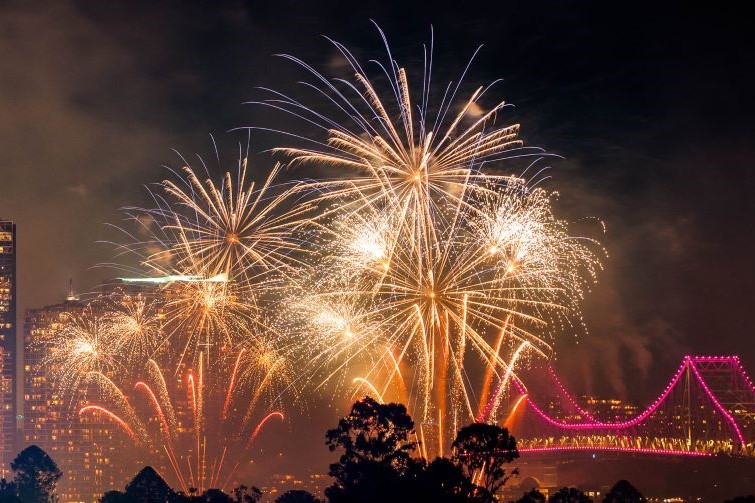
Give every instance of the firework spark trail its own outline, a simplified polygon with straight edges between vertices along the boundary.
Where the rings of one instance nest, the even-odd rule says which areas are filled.
[[[269,413],[262,408],[256,412],[266,414],[253,428],[244,426],[240,414],[229,414],[224,420],[220,401],[216,409],[204,402],[210,395],[206,381],[209,376],[201,366],[195,371],[189,370],[181,381],[187,396],[186,404],[190,407],[189,421],[183,423],[178,430],[170,425],[175,406],[165,386],[165,375],[154,360],[149,360],[146,371],[147,379],[138,381],[130,388],[136,393],[130,398],[109,378],[99,373],[92,373],[89,380],[98,384],[99,389],[106,391],[99,394],[102,402],[97,404],[90,403],[81,408],[79,414],[97,413],[114,422],[140,446],[151,452],[162,451],[180,487],[195,487],[202,491],[220,480],[221,476],[230,480],[239,466],[238,461],[228,474],[228,460],[242,459],[267,422],[274,417],[285,418],[279,410]],[[129,400],[139,400],[139,396],[146,399],[145,407],[134,407]],[[215,378],[220,377],[227,380],[231,376],[215,371],[210,377]],[[228,383],[220,380],[224,390]],[[149,420],[153,417],[157,419],[157,424]],[[212,428],[207,428],[206,424],[212,424]]]
[[[159,342],[159,320],[153,304],[141,295],[115,295],[109,302],[106,308],[105,320],[109,324],[109,328],[113,333],[118,345],[117,352],[121,355],[135,362],[140,362],[152,355]]]
[[[272,412],[263,418],[257,425],[250,436],[248,442],[246,446],[247,450],[250,447],[261,431],[263,427],[268,421],[274,417],[278,417],[282,421],[286,420],[284,416],[281,412],[276,411]]]
[[[184,492],[187,493],[189,492],[189,487],[186,482],[179,464],[175,457],[174,453],[169,449],[168,445],[164,445],[163,449],[167,456],[173,470]]]
[[[377,389],[367,378],[357,377],[352,380],[353,384],[359,384],[359,387],[364,386],[366,386],[373,394],[374,392],[375,397],[379,403],[383,403],[383,397],[381,393]],[[355,392],[352,396],[353,399],[359,392],[359,388]]]
[[[42,360],[42,367],[57,370],[51,375],[63,395],[70,401],[75,400],[78,392],[89,374],[93,372],[106,372],[116,369],[119,365],[115,335],[107,319],[98,314],[88,305],[80,312],[64,312],[61,316],[61,328],[42,338],[38,343],[44,350],[44,356]]]
[[[84,390],[91,391],[92,386],[96,386],[96,392],[101,396],[108,397],[108,400],[111,405],[107,410],[115,417],[121,418],[124,422],[130,426],[131,431],[135,431],[141,441],[147,437],[146,429],[144,424],[139,418],[137,412],[134,408],[126,395],[111,378],[98,371],[92,371],[87,374],[85,384]],[[116,412],[112,412],[114,408]]]
[[[157,391],[158,402],[161,404],[161,408],[164,412],[168,421],[169,431],[175,432],[177,424],[176,416],[172,402],[170,398],[165,377],[158,364],[154,359],[149,359],[147,363],[147,375],[154,384],[153,386]]]
[[[78,414],[83,415],[89,412],[96,412],[104,415],[112,420],[117,424],[134,440],[138,440],[138,436],[128,424],[121,418],[114,413],[103,407],[94,405],[89,405],[81,408]]]
[[[234,385],[235,385],[240,364],[243,356],[246,351],[246,348],[242,348],[239,352],[234,365],[227,391],[225,401],[223,407],[222,416],[224,420],[227,417],[231,402],[232,395],[234,390]]]
[[[168,422],[157,397],[149,385],[141,381],[140,381],[135,384],[135,389],[141,389],[148,395],[157,415],[160,420],[163,433],[167,442],[169,443],[173,435],[173,430],[170,429]]]
[[[489,393],[493,378],[496,373],[496,368],[498,363],[497,359],[491,358],[488,362],[483,380],[483,387],[480,396],[477,417],[479,418],[483,416],[483,410],[486,405],[487,407]],[[501,347],[506,334],[506,330],[511,319],[510,315],[506,317],[494,347],[494,355],[500,355]]]
[[[399,390],[399,395],[401,398],[401,403],[408,403],[408,394],[406,386],[400,367],[399,362],[393,353],[392,348],[386,348],[386,352],[390,357],[393,367],[392,373],[387,380],[386,386],[380,396],[384,395],[390,385],[393,381],[395,376],[398,381]]]
[[[193,433],[194,435],[195,449],[194,453],[197,461],[196,467],[199,468],[201,455],[200,440],[202,433],[201,424],[199,420],[199,415],[201,411],[200,401],[198,397],[198,387],[193,373],[191,371],[186,378],[187,382],[189,398],[189,402],[192,407]],[[186,460],[189,468],[190,476],[193,485],[197,485],[194,478],[190,457],[187,456]]]
[[[528,395],[523,393],[516,401],[510,411],[504,422],[504,427],[511,428],[513,421],[520,406],[526,399]]]
[[[251,399],[246,406],[246,413],[242,421],[242,425],[245,426],[250,422],[257,407],[258,401],[269,392],[269,389],[276,380],[281,380],[281,376],[286,374],[282,370],[287,364],[287,360],[282,357],[275,356],[271,358],[263,353],[260,359],[263,363],[257,367],[263,370],[263,378],[256,383],[255,390]]]
[[[502,396],[505,391],[508,390],[508,384],[514,372],[514,368],[523,351],[529,347],[529,343],[525,341],[519,345],[506,368],[504,375],[495,390],[493,395],[487,404],[483,413],[478,419],[478,422],[486,422],[491,419],[495,420],[497,410]]]

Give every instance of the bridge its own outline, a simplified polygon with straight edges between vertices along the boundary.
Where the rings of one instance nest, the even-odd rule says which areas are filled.
[[[726,455],[755,457],[755,388],[737,356],[686,356],[666,387],[651,404],[631,417],[609,420],[594,416],[578,404],[550,367],[547,372],[545,391],[538,391],[530,380],[523,376],[512,380],[508,417],[505,424],[517,438],[520,452],[530,454],[564,451],[610,451],[679,456],[701,456]]]

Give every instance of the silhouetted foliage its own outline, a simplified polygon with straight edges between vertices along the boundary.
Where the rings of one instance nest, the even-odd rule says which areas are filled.
[[[548,498],[548,503],[592,503],[592,500],[583,492],[576,488],[568,488],[564,487],[553,494]]]
[[[208,489],[200,495],[196,488],[190,488],[188,495],[182,492],[175,492],[160,476],[152,467],[148,466],[140,470],[137,474],[126,486],[124,491],[108,491],[100,499],[100,503],[247,503],[257,503],[262,495],[261,491],[255,487],[250,488],[242,485],[234,489],[231,496],[219,489]]]
[[[204,503],[234,503],[233,498],[221,490],[219,489],[208,489],[199,497],[200,501]]]
[[[519,457],[514,436],[510,435],[507,429],[496,425],[481,423],[474,423],[462,428],[458,433],[452,445],[454,452],[452,460],[461,467],[466,477],[472,480],[475,475],[480,482],[487,495],[479,494],[481,500],[493,501],[493,495],[514,475],[518,473],[516,469],[507,475],[504,465]]]
[[[621,480],[617,482],[605,496],[602,503],[646,503],[647,499],[642,494],[642,493],[626,480]]]
[[[372,461],[399,469],[405,467],[410,458],[409,453],[415,449],[416,444],[408,440],[409,436],[414,433],[414,423],[402,404],[380,404],[370,397],[365,398],[354,403],[348,416],[340,420],[337,428],[329,430],[326,435],[326,443],[332,452],[341,447],[345,451],[341,458],[342,462],[347,461]]]
[[[518,457],[515,440],[506,429],[494,425],[474,424],[460,430],[453,445],[455,453],[453,459],[438,458],[430,463],[410,456],[417,445],[409,440],[414,433],[414,423],[402,404],[380,404],[368,396],[353,404],[350,414],[339,421],[338,427],[327,432],[326,443],[331,451],[343,450],[338,462],[330,465],[329,474],[336,479],[334,484],[326,489],[325,493],[330,503],[359,503],[431,501],[435,503],[486,503],[495,501],[494,495],[515,471],[508,475],[502,466]],[[480,487],[472,482],[474,475],[486,484]]]
[[[171,498],[174,494],[173,490],[151,466],[147,466],[140,470],[137,474],[125,487],[125,494],[132,501],[148,501],[152,502],[165,501]]]
[[[340,420],[337,427],[328,431],[326,435],[326,443],[331,451],[343,450],[338,462],[330,465],[329,473],[335,480],[334,484],[325,489],[325,494],[331,503],[359,502],[363,503],[396,501],[397,495],[408,495],[407,483],[416,462],[410,455],[417,445],[409,440],[414,431],[414,423],[402,404],[381,404],[368,396],[354,404],[348,416]]]
[[[126,486],[124,492],[118,491],[107,491],[100,499],[100,503],[151,503],[171,501],[180,501],[180,495],[177,495],[172,489],[151,466],[146,466],[136,474],[132,480]]]
[[[24,503],[57,503],[56,485],[62,474],[53,460],[45,451],[35,445],[31,445],[20,452],[11,463],[11,468],[14,472],[13,483],[16,489],[18,498]]]
[[[411,487],[413,494],[413,501],[431,501],[435,503],[463,503],[471,501],[479,501],[475,496],[479,488],[467,478],[460,467],[448,459],[439,457],[429,464],[418,463],[418,471]]]
[[[112,490],[104,493],[100,499],[100,503],[129,503],[130,501],[126,495],[122,491]]]
[[[261,491],[255,487],[239,486],[232,491],[232,496],[219,489],[208,489],[200,495],[196,488],[189,488],[189,494],[174,491],[160,476],[152,467],[148,466],[140,470],[137,474],[126,486],[124,491],[108,491],[100,499],[100,503],[257,503],[262,495]]]
[[[545,503],[546,501],[545,495],[537,489],[533,489],[529,491],[524,493],[523,496],[515,503]]]
[[[241,485],[235,488],[234,488],[232,492],[235,503],[255,503],[259,501],[262,496],[262,492],[256,486],[248,487],[244,485]]]
[[[20,503],[21,501],[18,497],[16,487],[12,482],[9,482],[4,478],[0,480],[0,503]]]
[[[307,491],[301,490],[289,490],[277,498],[276,497],[275,503],[320,503],[320,500],[313,495]]]

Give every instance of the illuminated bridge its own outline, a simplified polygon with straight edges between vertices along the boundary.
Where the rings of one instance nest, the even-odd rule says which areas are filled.
[[[736,356],[686,356],[664,390],[646,409],[637,411],[630,417],[609,421],[592,415],[578,404],[550,368],[546,392],[538,391],[526,378],[527,386],[521,381],[513,381],[510,411],[506,424],[518,440],[520,451],[524,453],[537,453],[567,451],[616,451],[668,455],[707,456],[722,454],[755,457],[755,387]]]

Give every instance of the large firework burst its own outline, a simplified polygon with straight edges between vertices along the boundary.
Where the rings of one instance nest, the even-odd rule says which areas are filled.
[[[293,305],[305,327],[303,335],[316,350],[312,359],[313,370],[325,380],[348,371],[372,392],[408,402],[424,423],[444,424],[451,433],[461,424],[476,419],[480,410],[496,410],[474,402],[478,391],[470,383],[467,354],[470,350],[484,364],[491,364],[502,379],[511,365],[501,353],[500,337],[507,336],[510,342],[546,356],[550,353],[549,326],[557,321],[569,322],[587,285],[599,266],[593,251],[593,242],[570,237],[564,222],[556,219],[550,210],[550,196],[542,190],[514,186],[501,188],[494,198],[488,195],[475,201],[475,210],[454,204],[446,207],[446,218],[436,220],[430,240],[394,223],[404,215],[393,208],[340,216],[326,232],[328,245],[296,295],[302,298]],[[410,379],[411,396],[403,396],[407,387],[403,379]]]
[[[292,196],[299,195],[296,184],[278,185],[273,184],[281,169],[277,164],[259,187],[249,178],[246,158],[240,158],[236,175],[226,172],[219,184],[208,178],[203,182],[192,167],[186,166],[173,179],[165,180],[151,192],[156,208],[128,208],[129,221],[136,224],[135,229],[122,229],[130,242],[118,244],[119,256],[136,257],[139,264],[135,270],[127,269],[134,277],[122,278],[128,282],[152,286],[162,300],[162,329],[158,348],[178,353],[177,363],[187,362],[196,366],[199,353],[206,359],[205,365],[224,351],[235,351],[249,337],[270,338],[273,329],[268,321],[270,303],[275,302],[297,260],[292,254],[299,246],[292,236],[291,229],[297,226],[309,208],[305,204],[293,205]]]
[[[245,157],[240,163],[235,182],[230,172],[225,173],[221,185],[216,185],[210,178],[203,183],[191,168],[184,167],[185,176],[179,181],[165,180],[161,187],[172,200],[160,213],[164,221],[162,229],[171,235],[170,245],[164,252],[172,255],[179,252],[174,261],[177,268],[193,271],[200,269],[209,277],[223,275],[233,281],[250,281],[257,274],[288,267],[290,263],[290,252],[298,247],[290,239],[291,222],[304,208],[298,208],[288,211],[280,211],[296,187],[271,193],[271,187],[282,166],[276,165],[259,188],[247,177],[247,161]],[[146,264],[160,270],[165,257],[158,253],[147,258]]]
[[[79,310],[62,313],[58,326],[36,342],[44,355],[41,364],[43,368],[55,370],[51,375],[62,395],[68,400],[74,400],[82,382],[90,372],[112,372],[123,366],[118,354],[119,345],[117,335],[113,330],[109,318],[90,306]]]
[[[482,168],[507,159],[533,157],[531,166],[546,155],[540,149],[526,148],[517,137],[519,125],[496,123],[506,104],[499,102],[484,111],[480,100],[488,88],[479,87],[467,100],[455,100],[461,84],[449,84],[437,109],[430,108],[432,46],[427,54],[419,99],[413,99],[408,74],[393,58],[387,45],[388,62],[375,62],[382,87],[372,81],[357,59],[341,44],[333,42],[353,70],[353,79],[329,79],[295,57],[286,57],[303,66],[315,79],[306,85],[326,98],[340,118],[320,108],[309,108],[299,100],[278,93],[263,103],[319,125],[326,138],[307,137],[313,146],[277,148],[291,158],[291,164],[315,163],[343,169],[343,177],[309,183],[315,201],[325,204],[308,237],[318,248],[310,273],[298,282],[297,302],[290,302],[304,327],[302,336],[310,343],[313,375],[321,375],[320,383],[348,373],[371,394],[386,395],[408,402],[414,414],[434,431],[433,450],[440,453],[446,436],[464,422],[494,415],[497,404],[475,403],[477,388],[470,383],[468,354],[474,354],[490,371],[485,378],[483,400],[500,400],[500,385],[490,394],[492,377],[509,380],[512,362],[502,355],[502,339],[508,338],[517,358],[524,350],[549,356],[552,327],[579,317],[578,308],[584,291],[600,266],[593,241],[570,237],[566,222],[553,217],[550,193],[532,187],[523,177],[505,176]]]

